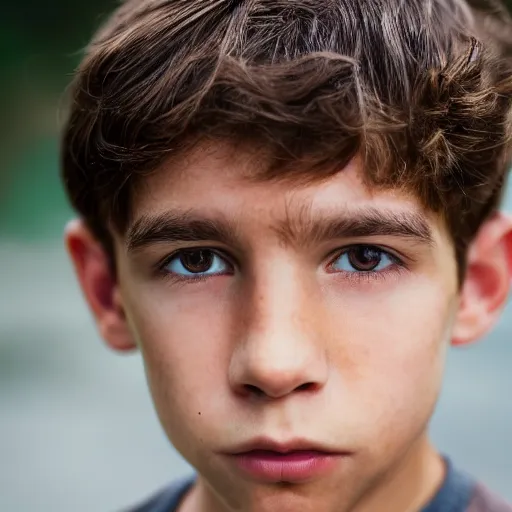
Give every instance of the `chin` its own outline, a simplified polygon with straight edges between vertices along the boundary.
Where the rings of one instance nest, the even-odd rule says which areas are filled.
[[[315,490],[313,485],[278,483],[277,484],[267,485],[249,491],[244,497],[245,498],[239,509],[247,512],[340,512],[339,503],[335,504],[336,500],[332,499],[321,493],[319,489]],[[320,496],[324,496],[323,500]]]
[[[341,496],[339,479],[323,478],[305,483],[290,483],[286,482],[264,483],[247,480],[234,475],[226,479],[217,474],[207,487],[216,489],[217,496],[227,497],[228,501],[223,504],[226,509],[247,512],[342,512],[351,508],[343,502],[351,499],[347,496]],[[222,484],[218,479],[222,477]]]

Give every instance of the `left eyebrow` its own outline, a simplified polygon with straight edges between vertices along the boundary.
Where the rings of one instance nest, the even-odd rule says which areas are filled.
[[[235,223],[224,218],[210,219],[199,216],[191,211],[184,211],[173,210],[154,215],[144,215],[136,221],[128,231],[126,238],[126,244],[128,252],[134,252],[138,249],[151,245],[161,243],[215,241],[230,245],[235,245],[237,236]]]
[[[362,209],[332,214],[327,214],[314,218],[311,214],[309,208],[303,208],[297,216],[289,215],[285,221],[278,223],[274,229],[284,243],[301,246],[319,243],[335,239],[364,238],[378,236],[390,236],[411,239],[418,243],[430,246],[434,245],[434,239],[432,230],[424,216],[416,212],[399,212],[391,210],[367,207]]]

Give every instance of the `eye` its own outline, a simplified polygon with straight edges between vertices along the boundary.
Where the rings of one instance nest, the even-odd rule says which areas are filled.
[[[374,272],[383,271],[392,266],[398,263],[397,259],[385,251],[375,246],[370,246],[360,245],[351,247],[345,250],[330,266],[335,270],[345,272]]]
[[[225,274],[230,271],[230,265],[219,255],[211,250],[203,249],[182,250],[164,264],[163,270],[171,274],[188,278],[200,277]]]

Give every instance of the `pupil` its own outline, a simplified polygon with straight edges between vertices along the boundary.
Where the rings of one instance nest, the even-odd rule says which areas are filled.
[[[382,256],[380,251],[375,249],[376,248],[362,246],[351,249],[349,253],[349,259],[352,266],[357,269],[363,271],[370,271],[374,269],[379,265]]]
[[[188,251],[182,254],[180,258],[181,263],[185,267],[187,271],[193,273],[197,273],[206,272],[211,266],[213,259],[213,253],[210,251],[198,250],[193,251]]]

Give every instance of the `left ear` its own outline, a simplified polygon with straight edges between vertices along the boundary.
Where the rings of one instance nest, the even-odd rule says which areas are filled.
[[[122,352],[131,351],[137,347],[128,324],[117,278],[110,263],[108,254],[83,221],[78,219],[69,223],[66,229],[65,237],[66,245],[72,261],[85,298],[95,318],[101,336],[112,349]]]
[[[496,323],[506,303],[512,282],[512,217],[499,212],[483,224],[475,239],[469,247],[466,274],[462,288],[459,307],[452,333],[452,345],[464,345],[475,341],[486,335]]]

